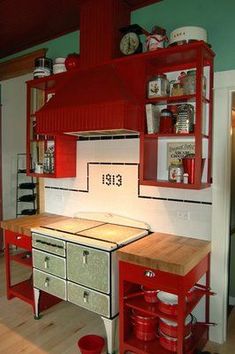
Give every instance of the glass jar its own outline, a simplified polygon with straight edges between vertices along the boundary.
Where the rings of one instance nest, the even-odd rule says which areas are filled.
[[[182,163],[179,162],[181,161],[173,161],[169,166],[168,176],[168,180],[171,182],[181,183],[183,179],[183,168]]]
[[[185,95],[188,95],[195,94],[196,90],[196,70],[191,70],[187,72],[187,73],[182,79],[183,90]],[[206,94],[206,78],[207,77],[203,76],[202,83],[202,90],[204,97]]]
[[[158,74],[150,79],[148,83],[147,96],[149,98],[159,97],[163,96],[167,96],[169,92],[169,82],[165,74]]]

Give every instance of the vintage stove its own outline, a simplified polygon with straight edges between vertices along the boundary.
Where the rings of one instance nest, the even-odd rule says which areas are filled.
[[[104,322],[107,335],[107,341],[108,353],[112,353],[115,348],[114,340],[115,336],[116,322],[119,310],[118,305],[118,264],[116,250],[125,245],[145,236],[149,233],[149,226],[145,223],[111,214],[107,213],[78,213],[75,218],[70,218],[41,227],[32,229],[33,261],[33,270],[35,305],[35,316],[39,317],[39,299],[41,290],[68,301],[101,315]]]

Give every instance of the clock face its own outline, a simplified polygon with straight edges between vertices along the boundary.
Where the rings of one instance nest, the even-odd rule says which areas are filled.
[[[123,54],[126,55],[134,54],[138,49],[140,44],[140,40],[138,36],[135,32],[129,32],[125,34],[124,35],[120,42],[120,49]]]

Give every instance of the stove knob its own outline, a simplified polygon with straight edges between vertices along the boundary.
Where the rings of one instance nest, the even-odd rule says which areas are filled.
[[[88,303],[88,301],[89,293],[86,291],[84,291],[83,295],[83,299],[84,303]]]

